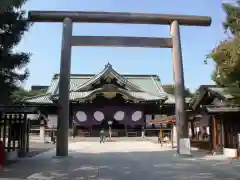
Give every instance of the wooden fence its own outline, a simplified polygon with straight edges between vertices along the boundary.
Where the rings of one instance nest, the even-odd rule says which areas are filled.
[[[34,110],[31,107],[30,109],[23,106],[0,106],[0,138],[4,145],[4,148],[5,152],[18,151],[20,156],[24,156],[29,150],[29,137],[30,125],[30,121],[27,117],[28,112],[29,113],[33,113]]]

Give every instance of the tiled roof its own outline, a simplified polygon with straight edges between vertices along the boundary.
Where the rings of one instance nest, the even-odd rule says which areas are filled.
[[[234,97],[228,92],[228,88],[214,87],[208,87],[208,91],[209,90],[222,96],[227,99],[230,99]]]
[[[215,107],[206,107],[206,109],[207,111],[212,113],[217,112],[240,112],[240,107],[225,107],[227,106],[223,107],[219,106],[220,107],[217,106]]]
[[[155,96],[145,92],[128,92],[130,96],[131,96],[137,99],[142,100],[147,100],[145,101],[152,100],[164,100],[165,98],[166,97],[161,97]],[[52,100],[49,98],[52,96],[46,95],[40,95],[42,96],[31,98],[32,99],[27,99],[24,101],[31,103],[37,103],[41,104],[46,103],[52,103]],[[92,91],[89,91],[85,92],[70,92],[69,96],[69,100],[79,100],[87,97],[93,93]],[[54,99],[57,99],[58,96],[54,96],[57,97]]]
[[[158,96],[150,94],[146,92],[138,92],[130,91],[118,88],[117,92],[122,93],[128,96],[141,100],[165,100],[166,98],[166,96]],[[87,98],[90,96],[97,94],[95,93],[100,93],[105,91],[101,88],[99,88],[91,91],[81,92],[70,92],[69,97],[70,100],[78,100],[82,99]],[[56,96],[52,96],[52,98],[57,99],[58,97],[58,95],[54,95]]]
[[[228,87],[220,87],[216,85],[201,85],[199,89],[199,94],[192,103],[191,106],[193,110],[195,110],[201,107],[201,105],[210,105],[223,106],[227,106],[231,104],[232,104],[231,101],[234,97],[232,96],[230,92],[240,94],[240,90],[238,88],[234,89],[234,88],[229,89]]]
[[[83,76],[83,77],[79,75],[80,76],[71,76],[70,79],[70,89],[68,90],[72,91],[75,90],[78,85],[79,87],[79,85],[84,83],[90,79],[92,77],[86,76],[88,77]],[[48,89],[47,93],[54,94],[58,94],[59,87],[58,86],[59,80],[59,76],[55,77],[52,80],[51,84]]]
[[[123,75],[125,74],[121,75],[124,79],[128,81],[136,87],[138,87],[142,90],[156,95],[165,94],[164,89],[163,91],[162,86],[158,76],[154,75]],[[70,91],[74,91],[85,84],[87,84],[95,80],[97,78],[92,74],[85,75],[81,74],[75,74],[70,76]],[[50,86],[48,90],[48,93],[57,94],[58,92],[58,87],[59,75],[55,75]],[[116,76],[117,73],[113,68],[112,70]],[[119,75],[119,74],[117,75],[118,77]],[[101,74],[100,72],[99,75]]]
[[[23,101],[30,103],[45,104],[49,104],[53,103],[51,99],[50,100],[51,94],[43,94],[41,95],[36,96],[28,98],[27,98]]]
[[[81,88],[85,87],[89,84],[94,82],[105,73],[105,76],[111,75],[116,76],[121,83],[126,83],[126,85],[129,89],[128,93],[132,96],[136,98],[148,100],[156,100],[161,99],[159,100],[166,99],[168,96],[169,98],[166,103],[175,103],[175,99],[173,95],[168,95],[163,89],[159,77],[155,75],[120,75],[112,68],[110,64],[105,66],[103,71],[96,75],[90,74],[81,75],[83,74],[77,74],[71,75],[70,80],[70,100],[82,98],[87,96],[91,94],[91,91],[81,91]],[[42,103],[52,103],[50,97],[58,94],[59,75],[54,75],[51,84],[48,89],[47,94],[28,99],[27,98],[27,102]]]
[[[126,86],[132,90],[139,91],[141,91],[140,87],[132,83],[126,78],[118,73],[113,69],[111,64],[109,62],[102,71],[84,83],[77,86],[74,90],[77,91],[81,91],[82,89],[87,90],[86,88],[90,85],[97,82],[102,77],[111,77],[116,78],[119,83],[126,84]]]

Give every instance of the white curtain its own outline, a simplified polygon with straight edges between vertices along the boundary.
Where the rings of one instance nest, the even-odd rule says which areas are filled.
[[[58,117],[57,115],[53,114],[49,114],[48,117],[48,123],[47,124],[49,128],[56,128],[57,127]]]
[[[146,117],[146,127],[149,128],[147,127],[152,127],[151,120],[152,122],[152,115],[151,114],[147,114]]]
[[[154,117],[154,119],[158,120],[162,119],[162,115],[160,114],[155,114]],[[155,124],[156,129],[157,128],[160,128],[162,126],[159,124]]]
[[[160,114],[156,114],[155,116],[154,114],[154,119],[160,120],[162,117],[162,115]]]

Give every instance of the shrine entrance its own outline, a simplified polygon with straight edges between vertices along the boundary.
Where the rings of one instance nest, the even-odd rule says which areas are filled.
[[[171,15],[157,14],[126,13],[108,12],[84,12],[54,11],[30,11],[28,15],[30,21],[37,22],[63,22],[63,30],[60,71],[59,92],[59,103],[57,147],[57,151],[56,152],[57,156],[68,156],[68,135],[69,103],[69,86],[70,78],[71,56],[71,46],[103,46],[126,47],[139,47],[162,48],[172,48],[173,54],[173,65],[174,73],[176,105],[175,104],[176,112],[178,138],[177,143],[178,145],[177,152],[180,153],[179,148],[180,139],[184,140],[188,139],[188,132],[186,131],[187,121],[185,109],[184,82],[181,46],[179,25],[196,26],[209,26],[211,23],[211,18],[204,16]],[[113,23],[136,24],[155,24],[170,25],[171,33],[171,38],[138,37],[94,36],[73,36],[72,34],[73,22],[84,23]]]

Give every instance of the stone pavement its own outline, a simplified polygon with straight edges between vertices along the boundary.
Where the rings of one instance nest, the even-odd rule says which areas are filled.
[[[60,158],[54,157],[55,153],[54,149],[50,150],[32,158],[25,159],[0,171],[0,180],[6,179],[11,180],[18,179],[41,180],[49,180],[56,179],[61,180],[65,179],[72,180],[121,180],[125,179],[134,180],[153,180],[157,179],[166,180],[197,180],[201,179],[210,180],[240,180],[240,162],[238,161],[228,160],[221,156],[208,157],[201,153],[194,153],[195,157],[193,158],[183,158],[174,156],[175,151],[168,148],[161,147],[157,144],[147,141],[138,141],[134,142],[128,141],[121,141],[119,142],[107,142],[103,144],[99,144],[99,142],[75,142],[69,144],[69,157],[65,158]]]

